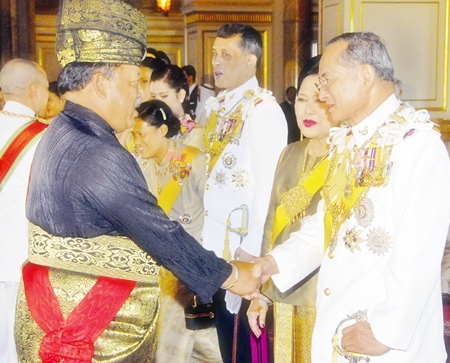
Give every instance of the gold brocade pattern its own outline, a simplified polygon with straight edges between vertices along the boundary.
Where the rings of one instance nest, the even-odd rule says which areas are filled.
[[[146,21],[143,14],[131,6],[119,0],[84,0],[82,1],[60,1],[56,45],[57,57],[62,66],[74,61],[83,62],[125,63],[139,65],[142,60],[146,50]]]
[[[310,177],[313,171],[322,161],[326,156],[325,154],[318,163],[316,157],[310,157],[307,150],[305,151],[304,162],[302,172],[302,176],[298,184],[294,187],[282,193],[280,206],[281,205],[284,213],[287,217],[287,219],[291,225],[296,221],[299,220],[305,216],[306,210],[310,203],[313,196],[303,185],[303,181],[309,177]],[[323,176],[321,181],[323,180]]]
[[[316,316],[316,310],[315,308],[300,306],[294,306],[294,320],[293,324],[294,328],[294,341],[295,343],[293,347],[294,355],[293,363],[311,363],[311,355],[312,335],[314,327]]]
[[[297,306],[278,302],[274,302],[274,327],[275,331],[274,352],[274,362],[299,363],[311,363],[311,351],[312,335],[316,317],[316,309],[312,307]]]
[[[142,282],[156,282],[159,272],[159,266],[152,258],[129,239],[125,237],[108,236],[104,235],[92,238],[66,238],[53,236],[34,224],[30,223],[29,238],[29,261],[37,264],[89,274],[119,278]]]
[[[276,338],[274,341],[274,362],[292,362],[293,355],[294,351],[293,346],[293,305],[279,302],[274,302],[274,335]]]
[[[146,363],[153,363],[156,347],[156,325],[159,308],[159,286],[155,283],[137,283],[131,294],[108,327],[95,342],[95,353],[93,363],[129,363],[133,362]],[[23,288],[23,284],[21,281],[18,296],[15,330],[15,337],[18,355],[20,363],[42,363],[38,353],[44,333],[34,321],[28,309]],[[49,275],[50,280],[61,307],[64,318],[74,309],[96,282],[97,276],[58,269],[50,268]]]
[[[263,286],[263,292],[274,300],[274,355],[276,363],[311,362],[311,347],[307,345],[311,343],[315,316],[315,310],[316,290],[318,274],[316,270],[312,274],[283,294],[276,288],[270,280]],[[279,160],[273,186],[271,199],[268,211],[263,240],[262,253],[267,253],[273,248],[285,242],[289,237],[290,233],[297,231],[301,228],[301,220],[295,220],[293,224],[288,224],[280,233],[272,246],[272,235],[274,219],[276,209],[281,203],[283,193],[296,187],[306,175],[306,179],[314,169],[321,162],[322,157],[306,157],[308,140],[288,145]],[[317,210],[317,206],[320,200],[320,189],[314,195],[305,209],[305,215],[313,215]],[[305,159],[304,168],[298,165]]]

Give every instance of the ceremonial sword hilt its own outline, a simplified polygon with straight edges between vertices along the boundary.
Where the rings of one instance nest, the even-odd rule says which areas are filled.
[[[343,328],[344,324],[351,320],[356,320],[357,322],[362,321],[367,321],[367,310],[362,311],[360,310],[355,313],[351,315],[349,315],[339,323],[337,327],[334,335],[332,340],[333,350],[333,363],[337,363],[337,353],[347,359],[349,363],[358,363],[361,361],[370,362],[370,358],[363,355],[359,353],[350,352],[343,348],[339,344],[339,340],[342,327]]]

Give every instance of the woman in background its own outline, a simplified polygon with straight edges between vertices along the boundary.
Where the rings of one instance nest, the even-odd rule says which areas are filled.
[[[164,102],[169,106],[176,117],[180,120],[181,126],[179,134],[176,137],[179,141],[187,145],[193,146],[204,151],[203,130],[189,115],[184,112],[183,106],[183,102],[188,91],[187,79],[181,68],[175,65],[167,65],[154,71],[151,76],[150,91],[151,98],[160,100]]]
[[[45,115],[44,118],[50,123],[56,115],[64,109],[65,101],[61,96],[58,89],[58,85],[57,81],[53,81],[49,83],[48,91],[49,89],[49,95],[45,111]]]
[[[151,76],[154,70],[163,67],[168,64],[170,64],[170,60],[167,56],[163,51],[158,51],[153,48],[147,48],[147,52],[145,57],[142,61],[140,67],[140,74],[139,83],[142,89],[142,95],[139,101],[141,103],[145,102],[150,100],[150,82]],[[131,152],[135,151],[134,150],[134,141],[131,134],[131,128],[117,134],[116,135],[121,144],[125,147]]]
[[[141,99],[141,103],[145,102],[151,99],[150,94],[150,86],[151,76],[154,70],[165,66],[171,62],[165,53],[161,51],[157,51],[153,48],[147,48],[146,56],[142,62],[140,68],[141,73],[139,82],[141,86],[143,91],[143,95]]]
[[[281,154],[275,175],[270,204],[265,224],[261,255],[266,254],[273,248],[287,240],[291,232],[298,231],[301,227],[301,220],[316,213],[328,158],[328,147],[327,140],[330,128],[338,124],[331,122],[325,105],[319,98],[317,87],[320,55],[309,60],[301,71],[298,80],[298,91],[295,103],[295,111],[298,125],[303,135],[308,138],[288,145]],[[315,318],[315,307],[317,276],[317,271],[283,294],[269,280],[263,287],[262,292],[274,301],[274,343],[273,350],[275,362],[294,363],[302,363],[311,362],[311,341]],[[257,337],[261,336],[261,328],[265,323],[265,318],[268,308],[268,303],[262,300],[253,300],[248,311],[250,326]],[[253,355],[253,362],[257,361]]]
[[[135,149],[138,154],[138,161],[151,192],[158,199],[158,203],[170,219],[177,220],[181,223],[185,230],[200,242],[200,235],[203,224],[203,195],[206,179],[206,156],[198,149],[181,143],[177,137],[180,129],[180,122],[172,113],[171,109],[164,102],[157,100],[151,100],[140,105],[137,110],[139,114],[132,131],[135,142]],[[194,330],[186,329],[184,309],[194,305],[194,295],[167,270],[161,268],[160,276],[161,296],[160,316],[158,321],[156,363],[205,362],[217,363],[222,362],[219,347],[216,328],[212,325],[206,329]]]

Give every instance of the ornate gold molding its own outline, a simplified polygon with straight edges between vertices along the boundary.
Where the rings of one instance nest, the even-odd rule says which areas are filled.
[[[186,15],[186,24],[188,25],[196,23],[272,23],[272,13],[250,13],[246,12],[236,13],[209,13],[197,12],[195,13],[191,13]]]

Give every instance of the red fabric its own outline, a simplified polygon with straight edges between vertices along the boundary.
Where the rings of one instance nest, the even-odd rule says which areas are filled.
[[[450,336],[450,305],[446,304],[443,305],[444,319],[444,332],[446,336]]]
[[[69,315],[66,320],[64,320],[59,303],[51,285],[48,273],[50,268],[30,263],[26,263],[22,270],[26,300],[31,314],[33,318],[39,326],[46,334],[42,339],[39,354],[43,363],[49,363],[60,362],[62,358],[67,363],[91,363],[94,355],[94,343],[108,326],[129,296],[136,285],[135,281],[118,279],[100,276],[92,288]]]
[[[0,184],[8,173],[8,172],[13,165],[17,158],[23,150],[33,138],[46,128],[48,125],[38,121],[35,121],[28,126],[19,133],[12,141],[8,147],[1,156],[0,161]]]
[[[261,329],[261,335],[258,339],[252,332],[250,335],[251,354],[252,358],[252,363],[268,363],[268,357],[267,336],[266,327]]]

